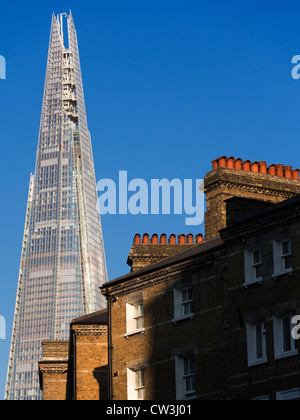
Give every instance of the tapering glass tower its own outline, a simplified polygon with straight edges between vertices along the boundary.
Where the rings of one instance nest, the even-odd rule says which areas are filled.
[[[5,399],[12,400],[42,399],[38,375],[38,362],[41,356],[41,341],[46,340],[69,339],[69,324],[72,319],[88,313],[103,309],[106,305],[99,288],[107,279],[106,267],[100,215],[97,210],[96,183],[90,135],[88,130],[80,65],[76,31],[71,13],[55,16],[53,13],[38,147],[35,174],[31,176],[15,311],[5,395]],[[65,46],[63,26],[67,26],[67,38]]]

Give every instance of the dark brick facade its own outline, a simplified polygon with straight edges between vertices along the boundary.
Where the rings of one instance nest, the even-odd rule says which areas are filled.
[[[206,195],[206,199],[207,209],[205,217],[205,238],[210,239],[218,235],[220,230],[226,227],[226,200],[233,197],[245,198],[259,200],[271,203],[277,203],[290,198],[300,193],[300,187],[298,170],[295,174],[295,178],[287,178],[286,176],[272,175],[273,172],[269,169],[269,173],[263,172],[253,172],[259,169],[259,164],[252,165],[248,164],[240,169],[230,167],[231,160],[223,157],[219,159],[219,163],[223,161],[225,166],[220,166],[210,172],[205,176],[204,183],[204,191]]]
[[[58,353],[52,342],[45,345],[44,359],[40,364],[41,378],[45,398],[101,399],[122,400],[140,398],[152,400],[196,399],[200,400],[279,399],[300,398],[299,340],[293,340],[287,328],[292,328],[290,317],[300,313],[300,210],[300,181],[289,177],[288,168],[285,177],[278,174],[266,173],[254,172],[255,164],[251,171],[219,166],[205,178],[207,199],[206,240],[188,244],[187,240],[168,255],[168,243],[134,242],[129,258],[132,272],[102,286],[102,292],[108,300],[107,313],[95,314],[75,320],[71,325],[71,333],[69,357],[57,358]],[[58,372],[51,371],[53,363],[59,365]]]

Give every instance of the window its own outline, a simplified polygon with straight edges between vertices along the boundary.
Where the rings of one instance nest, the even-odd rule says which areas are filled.
[[[252,253],[253,262],[252,260],[253,272],[253,278],[256,279],[261,279],[262,277],[262,268],[261,251],[259,250],[257,250]]]
[[[144,306],[142,302],[131,304],[126,304],[126,332],[125,336],[145,331],[144,330]]]
[[[138,370],[131,369],[127,369],[127,394],[128,400],[144,400],[145,398],[145,370],[143,369],[136,369]]]
[[[281,243],[281,266],[283,271],[290,269],[292,266],[291,246],[291,242],[290,240],[286,240]]]
[[[292,330],[293,326],[292,321],[293,315],[287,315],[282,317],[273,317],[274,325],[274,351],[275,359],[279,359],[285,357],[292,356],[298,354],[297,348],[296,347],[296,343],[292,336]]]
[[[174,291],[174,318],[171,322],[176,322],[185,319],[194,317],[193,310],[193,290],[191,285],[181,288],[175,288]]]
[[[145,379],[144,370],[139,370],[135,372],[135,390],[137,397],[138,400],[144,400],[145,396]]]
[[[192,304],[193,300],[192,293],[192,288],[187,288],[189,289],[183,289],[181,295],[181,300],[182,298],[181,305],[181,310],[182,316],[190,315],[192,312]]]
[[[245,250],[244,255],[245,278],[245,280],[244,285],[248,285],[253,283],[260,282],[263,280],[263,273],[262,254],[260,249],[256,249],[258,250],[251,251]]]
[[[267,362],[266,345],[266,332],[265,323],[256,324],[256,325],[246,324],[247,338],[248,365],[251,366]]]
[[[287,239],[280,241],[273,241],[273,251],[274,267],[274,271],[273,278],[283,274],[290,273],[293,271],[292,266],[292,258],[291,243],[291,239]]]
[[[133,318],[134,328],[136,330],[140,329],[144,327],[144,313],[143,304],[136,304],[138,305],[134,305],[134,314]]]
[[[195,378],[194,355],[193,353],[188,353],[188,354],[180,355],[176,356],[175,360],[176,378],[176,400],[184,399],[195,398]]]

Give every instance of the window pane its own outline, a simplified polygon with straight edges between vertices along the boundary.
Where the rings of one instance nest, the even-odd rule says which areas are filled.
[[[136,323],[136,329],[139,329],[144,327],[144,319],[142,315],[141,317],[139,317],[135,319]]]
[[[143,304],[139,304],[134,306],[134,313],[135,329],[140,329],[144,327],[144,311]]]
[[[289,255],[285,257],[284,258],[284,269],[288,269],[292,267],[292,257],[293,256]]]
[[[182,292],[182,302],[186,302],[192,300],[192,288],[184,290]]]
[[[189,392],[194,390],[194,376],[189,376],[185,378],[185,388],[186,392]]]
[[[262,325],[257,325],[256,328],[256,358],[259,359],[263,358],[263,342],[262,329]]]
[[[134,316],[136,317],[143,316],[143,304],[138,304],[140,305],[136,305],[134,308]]]
[[[136,388],[144,387],[145,386],[144,371],[145,370],[139,370],[137,371],[136,372]]]
[[[290,317],[286,317],[282,319],[283,337],[283,351],[286,352],[291,350],[291,326]]]
[[[189,356],[184,358],[184,375],[188,375],[194,373],[194,358],[193,356]]]
[[[193,300],[192,293],[192,288],[190,288],[188,289],[182,290],[182,315],[187,315],[192,313],[192,298]]]
[[[135,390],[137,395],[137,399],[142,400],[145,398],[145,379],[144,370],[139,370],[135,372],[135,377],[136,385]]]
[[[185,303],[183,306],[183,315],[193,314],[192,313],[192,304],[191,302],[189,303]]]
[[[262,268],[262,264],[260,264],[255,267],[255,272],[256,278],[258,278],[262,277],[263,272]]]
[[[253,264],[260,264],[261,262],[261,253],[259,249],[258,251],[254,251],[253,254]]]
[[[143,388],[141,390],[140,388],[137,392],[138,394],[138,399],[140,400],[144,400],[145,398],[145,389]]]
[[[194,361],[194,357],[193,355],[191,356],[185,357],[183,358],[184,376],[183,374],[185,392],[189,392],[194,390],[195,388],[195,380]]]
[[[282,254],[283,256],[289,254],[290,254],[290,241],[285,241],[283,242],[282,243]]]

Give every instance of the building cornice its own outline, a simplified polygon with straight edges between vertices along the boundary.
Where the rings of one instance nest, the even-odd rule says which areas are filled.
[[[107,334],[107,326],[105,325],[73,325],[72,327],[73,333],[74,331],[75,336],[103,336]]]
[[[39,365],[40,372],[44,374],[49,374],[58,373],[60,374],[67,373],[68,369],[68,362],[60,362],[48,361],[50,362],[45,361],[44,362],[40,362]]]
[[[244,190],[250,191],[254,193],[269,195],[269,196],[289,199],[295,196],[295,188],[287,189],[282,190],[282,189],[274,187],[273,188],[268,185],[253,185],[249,184],[249,179],[245,182],[241,181],[242,180],[236,181],[223,179],[219,179],[206,186],[205,192],[208,193],[223,186],[228,189],[228,194],[232,195],[231,190],[240,191],[246,191]],[[225,189],[221,193],[226,194],[227,193]],[[297,192],[300,190],[298,185]],[[292,184],[291,187],[297,187]]]
[[[112,287],[107,287],[109,296],[116,297],[130,293],[149,286],[155,283],[164,282],[173,279],[177,279],[181,277],[185,277],[189,275],[197,270],[201,267],[207,267],[213,265],[215,259],[220,256],[215,255],[204,259],[200,257],[197,258],[198,261],[193,260],[192,263],[189,261],[181,263],[182,267],[178,269],[178,265],[173,268],[167,267],[163,268],[158,272],[154,274],[149,273],[142,276],[137,276],[133,278],[124,284],[112,285]]]
[[[284,224],[291,222],[295,219],[300,219],[300,213],[299,209],[292,209],[292,211],[289,209],[288,211],[282,212],[275,214],[267,215],[259,215],[254,219],[250,221],[245,220],[244,223],[234,225],[226,228],[221,231],[221,234],[224,241],[239,240],[246,236],[254,235],[268,230],[273,229]]]

